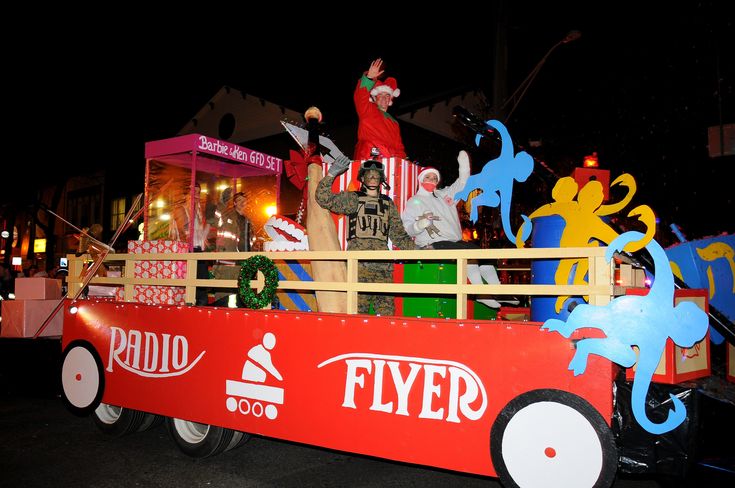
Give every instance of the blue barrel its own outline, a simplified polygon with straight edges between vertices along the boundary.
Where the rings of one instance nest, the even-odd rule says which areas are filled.
[[[533,219],[533,231],[531,237],[532,247],[537,248],[549,247],[554,248],[559,247],[562,234],[566,224],[562,216],[552,215]],[[555,310],[556,296],[532,297],[530,303],[531,320],[541,322],[551,318],[565,320],[569,314],[568,308],[571,302],[584,303],[583,297],[573,297],[565,301],[561,311],[557,314]],[[531,284],[555,284],[555,274],[558,268],[560,260],[555,259],[532,260],[531,269]],[[572,281],[576,265],[571,271],[568,283]]]

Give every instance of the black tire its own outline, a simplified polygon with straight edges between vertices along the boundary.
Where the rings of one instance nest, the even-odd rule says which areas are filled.
[[[67,408],[77,416],[88,416],[99,406],[104,392],[105,382],[103,365],[100,356],[89,342],[81,340],[75,340],[68,345],[61,358],[62,366],[61,373],[62,399]]]
[[[137,432],[141,432],[149,430],[157,427],[162,424],[164,420],[164,416],[148,413],[143,412],[144,417],[142,421],[140,426],[138,427]]]
[[[490,448],[493,466],[505,488],[562,486],[567,487],[610,487],[614,481],[617,467],[617,451],[613,434],[601,414],[583,398],[565,391],[546,389],[531,391],[518,396],[506,405],[495,420],[491,431]]]
[[[250,434],[238,431],[233,431],[233,436],[231,441],[227,447],[226,446],[225,452],[230,450],[235,449],[243,445],[249,441],[251,437]]]
[[[142,430],[141,426],[148,416],[153,417],[152,415],[139,411],[104,403],[100,403],[91,416],[97,428],[105,434],[114,437],[119,437],[134,432]]]
[[[197,458],[203,458],[212,456],[233,448],[242,440],[242,438],[233,444],[233,437],[236,431],[230,429],[173,418],[167,418],[166,421],[168,430],[180,450],[189,456]]]

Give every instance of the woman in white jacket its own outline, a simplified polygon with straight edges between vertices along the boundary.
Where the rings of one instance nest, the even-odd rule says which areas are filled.
[[[417,248],[432,249],[480,249],[478,245],[472,242],[462,240],[462,231],[454,195],[463,189],[470,175],[469,157],[464,150],[458,154],[459,178],[449,186],[437,190],[441,177],[440,171],[432,167],[426,167],[418,175],[418,191],[406,204],[401,217],[407,233],[414,238]],[[472,284],[483,284],[483,277],[488,284],[500,284],[495,266],[489,265],[468,264],[467,270],[468,278]],[[493,299],[482,299],[478,301],[492,308],[500,308],[500,303]]]

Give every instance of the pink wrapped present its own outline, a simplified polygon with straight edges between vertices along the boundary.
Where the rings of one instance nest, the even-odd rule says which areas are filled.
[[[188,245],[186,242],[167,240],[131,241],[128,241],[128,252],[137,254],[150,253],[183,253],[188,252]]]
[[[57,279],[41,278],[31,277],[33,278],[17,278],[15,281],[15,294],[16,300],[24,300],[28,299],[35,300],[51,300],[61,298],[61,281]]]
[[[134,301],[146,304],[181,305],[185,304],[185,287],[158,286],[154,285],[134,285]]]
[[[135,262],[134,275],[135,277],[144,278],[181,279],[185,278],[186,272],[186,263],[183,261],[141,261]]]
[[[138,278],[158,278],[165,279],[184,278],[186,275],[186,261],[135,261],[134,276]],[[153,253],[157,254],[178,253],[184,253],[188,252],[188,244],[180,241],[164,240],[153,240],[149,241],[128,241],[128,252],[136,254]]]
[[[151,305],[185,305],[185,287],[177,287],[146,285],[134,285],[133,297],[131,301]],[[114,301],[125,301],[124,292],[124,288],[122,287],[116,290],[114,297]]]
[[[149,285],[134,285],[133,301],[146,304],[185,305],[185,287],[179,287]],[[152,278],[165,279],[186,278],[186,262],[179,260],[150,261],[144,260],[135,262],[134,269],[134,277],[148,279]],[[128,241],[128,252],[135,254],[151,254],[184,253],[188,252],[188,243],[179,241],[167,240],[152,240],[148,241]],[[115,294],[117,300],[124,301],[124,292],[121,290]]]
[[[0,337],[15,338],[32,337],[40,328],[43,322],[55,308],[59,301],[58,299],[50,300],[14,300],[2,301],[2,321],[0,325]],[[54,317],[41,334],[42,337],[57,337],[62,335],[63,321],[63,308]],[[42,280],[39,278],[29,278],[33,280]]]

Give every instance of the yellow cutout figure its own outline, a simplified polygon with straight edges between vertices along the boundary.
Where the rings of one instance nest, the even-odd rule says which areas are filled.
[[[568,223],[568,218],[577,208],[578,204],[574,199],[578,191],[578,184],[574,178],[567,176],[559,179],[552,190],[552,197],[554,201],[539,208],[529,215],[529,219],[546,216],[559,215]],[[516,238],[516,244],[518,248],[523,248],[525,244],[522,238],[524,222],[518,230]]]
[[[735,253],[731,247],[723,242],[715,242],[703,248],[696,248],[696,251],[702,260],[710,262],[722,258],[726,259],[729,265],[733,278],[733,293],[735,293],[735,262],[734,257]],[[711,300],[714,297],[715,293],[715,283],[711,265],[707,267],[707,273],[709,284],[709,296]]]
[[[581,247],[595,245],[594,239],[607,243],[612,242],[619,234],[615,231],[596,214],[604,198],[602,187],[600,181],[589,181],[580,191],[577,197],[579,206],[569,219],[565,219],[567,223],[562,234],[559,247]],[[628,243],[623,249],[628,252],[635,252],[645,247],[655,235],[655,216],[648,205],[640,205],[629,212],[628,217],[637,216],[646,226],[646,232],[642,240]],[[562,259],[555,274],[555,284],[566,284],[570,273],[575,264],[577,265],[572,284],[581,285],[585,283],[584,276],[588,273],[589,264],[587,259]],[[568,296],[561,296],[557,298],[555,309],[558,314]],[[585,295],[584,299],[589,300]]]
[[[572,177],[561,178],[552,191],[552,197],[555,201],[534,211],[528,218],[555,215],[559,215],[564,219],[565,225],[560,241],[559,247],[579,247],[596,246],[598,240],[609,244],[619,235],[600,217],[620,211],[631,201],[637,187],[631,175],[624,174],[613,181],[613,185],[619,184],[628,188],[626,196],[619,202],[608,205],[602,205],[604,198],[602,184],[595,180],[590,181],[578,192],[576,202],[574,198],[578,185]],[[642,240],[628,243],[624,249],[628,252],[635,252],[645,247],[655,235],[655,215],[648,205],[640,205],[629,212],[628,217],[638,216],[640,221],[646,226],[646,232]],[[567,284],[571,270],[576,266],[572,284],[581,285],[585,283],[584,277],[588,271],[589,265],[587,259],[561,259],[555,275],[555,284]],[[558,296],[554,309],[558,313],[569,296]],[[523,229],[519,229],[516,242],[519,248],[524,246],[520,238]]]
[[[621,201],[613,204],[605,205],[601,205],[595,212],[596,215],[601,216],[605,216],[613,214],[623,210],[632,199],[637,189],[637,185],[632,175],[625,173],[619,176],[611,183],[611,187],[616,185],[620,185],[628,188],[627,194],[625,196]]]

